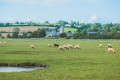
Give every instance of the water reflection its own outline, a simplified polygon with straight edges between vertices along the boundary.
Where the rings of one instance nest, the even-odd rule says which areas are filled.
[[[18,72],[25,71],[29,71],[37,69],[42,69],[39,67],[31,67],[27,68],[21,67],[0,67],[0,72]]]

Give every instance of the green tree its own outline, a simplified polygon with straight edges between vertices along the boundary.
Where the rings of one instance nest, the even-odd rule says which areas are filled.
[[[63,38],[67,37],[67,34],[66,33],[62,33],[58,35],[60,36],[59,37]]]
[[[79,21],[75,24],[78,25],[79,25]]]
[[[30,22],[30,26],[35,26],[37,24],[31,21]]]
[[[10,26],[10,23],[5,23],[4,26]]]
[[[25,24],[23,23],[25,22],[20,22],[21,25]]]
[[[4,25],[5,24],[0,22],[0,27],[3,27]]]
[[[22,37],[25,38],[27,38],[27,33],[23,32],[23,33]]]
[[[49,21],[45,21],[44,24],[49,24]]]
[[[37,38],[37,31],[35,31],[31,33],[30,37],[33,38]]]
[[[84,38],[84,36],[82,32],[76,32],[78,33],[74,34],[74,39],[80,39]]]
[[[59,23],[57,24],[60,24],[60,26],[64,26],[69,23],[67,21],[63,21],[61,20],[57,22]]]
[[[13,31],[12,37],[14,38],[18,38],[19,33],[20,29],[18,28],[14,28]]]
[[[82,32],[84,36],[85,35],[87,34],[86,29],[85,28]]]
[[[19,32],[13,32],[12,37],[14,38],[18,38]]]
[[[99,28],[100,30],[101,28],[101,23],[94,23],[96,24],[92,24],[91,29],[93,31],[97,32]]]
[[[105,31],[106,32],[110,32],[110,30],[111,24],[106,24],[102,25],[102,27]]]
[[[43,29],[42,29],[32,32],[30,36],[33,38],[39,38],[47,36],[46,35],[46,31]]]
[[[71,25],[70,23],[71,26],[69,27],[73,28],[76,27],[74,25],[74,21],[71,21]]]
[[[16,20],[15,24],[19,24],[18,20],[17,22]]]
[[[26,25],[30,25],[30,22],[25,22]]]
[[[7,37],[7,38],[11,38],[10,34],[8,32]]]
[[[13,32],[19,32],[21,30],[19,28],[15,27],[13,30]]]
[[[39,38],[47,36],[46,35],[46,31],[43,29],[41,29],[37,31],[37,37]]]

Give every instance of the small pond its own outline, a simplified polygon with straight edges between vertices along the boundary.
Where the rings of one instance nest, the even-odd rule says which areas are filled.
[[[28,71],[39,69],[43,69],[40,67],[30,67],[26,68],[22,67],[0,67],[0,72],[15,72]]]

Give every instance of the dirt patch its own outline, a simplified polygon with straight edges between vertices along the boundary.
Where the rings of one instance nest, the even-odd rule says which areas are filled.
[[[32,63],[25,63],[13,64],[1,63],[0,62],[0,67],[41,67],[48,68],[50,67],[46,64],[42,64]]]
[[[12,51],[15,52],[42,52],[40,51]]]
[[[12,51],[10,52],[5,53],[8,54],[30,54],[37,53],[41,53],[41,51]]]

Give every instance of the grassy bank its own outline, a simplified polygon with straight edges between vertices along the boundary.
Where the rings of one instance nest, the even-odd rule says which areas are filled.
[[[7,45],[0,45],[0,63],[27,63],[27,62],[43,64],[47,64],[51,67],[49,68],[36,70],[30,71],[16,72],[4,73],[0,73],[0,80],[120,80],[120,41],[118,40],[71,40],[73,39],[68,40],[60,39],[62,40],[48,39],[28,39],[26,42],[26,39],[16,39],[10,40],[6,39],[2,39],[1,41],[6,41],[7,43]],[[77,50],[73,49],[62,51],[58,51],[58,49],[53,47],[48,47],[47,44],[55,44],[53,43],[57,43],[61,45],[68,44],[77,45],[75,44],[80,44],[81,48],[81,50]],[[107,51],[107,44],[110,43],[111,43],[116,52],[116,54],[109,54]],[[36,46],[34,47],[37,49],[30,49],[30,45],[32,44]],[[99,48],[98,46],[101,42],[103,44],[103,48]],[[40,51],[38,52],[32,52],[34,51]],[[15,52],[18,51],[20,52]]]

